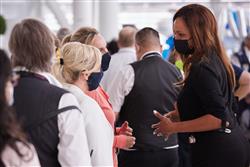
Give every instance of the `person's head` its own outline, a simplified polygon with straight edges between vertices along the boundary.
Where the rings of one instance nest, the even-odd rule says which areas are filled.
[[[112,55],[118,52],[119,48],[118,47],[117,40],[116,39],[112,39],[111,41],[107,43],[107,48],[110,54]]]
[[[118,43],[119,48],[132,47],[134,47],[135,43],[135,35],[137,31],[137,29],[133,27],[129,26],[125,26],[127,27],[121,28],[123,29],[119,32]]]
[[[54,73],[58,80],[62,81],[60,82],[68,83],[72,84],[81,83],[89,90],[91,90],[96,89],[99,84],[98,82],[98,85],[92,85],[97,83],[96,79],[101,79],[102,75],[102,72],[100,72],[101,60],[101,52],[96,48],[95,47],[79,43],[80,42],[70,42],[66,44],[61,48],[61,56],[62,60],[55,65],[53,69]],[[93,80],[93,75],[95,75],[94,78],[97,78]],[[96,83],[89,83],[91,82],[95,82]]]
[[[250,33],[246,38],[245,36],[243,43],[244,41],[244,46],[247,47],[248,50],[250,50]]]
[[[54,53],[55,46],[54,45],[54,39],[52,34],[50,30],[41,22],[37,20],[33,19],[26,19],[16,24],[13,29],[10,36],[9,45],[10,51],[12,55],[13,65],[16,66],[21,66],[26,68],[32,71],[50,71],[52,60],[51,60]]]
[[[136,33],[135,40],[136,43],[135,43],[137,59],[140,60],[142,58],[143,54],[149,51],[156,51],[161,52],[162,50],[162,46],[161,48],[159,33],[155,30],[153,28],[147,27],[140,30]]]
[[[61,42],[65,36],[69,34],[70,34],[70,30],[67,28],[63,27],[59,29],[57,33],[57,37]]]
[[[225,67],[230,79],[231,86],[234,86],[235,81],[234,80],[234,73],[231,64],[219,39],[218,34],[217,22],[212,12],[207,8],[201,5],[195,4],[191,4],[183,7],[176,12],[173,18],[173,22],[174,40],[175,48],[182,56],[184,63],[184,73],[188,74],[191,64],[198,61],[205,60],[207,56],[211,56],[218,55]],[[212,54],[214,52],[217,54]]]
[[[79,29],[74,33],[72,34],[70,42],[79,42],[83,44],[91,45],[99,49],[103,54],[107,52],[107,50],[106,45],[107,45],[105,40],[101,34],[94,28],[90,27],[83,27]]]
[[[70,41],[73,42],[81,42],[79,43],[90,45],[95,47],[100,50],[101,53],[103,54],[102,59],[101,68],[104,72],[105,71],[108,69],[111,58],[106,45],[108,45],[107,44],[104,38],[95,28],[88,27],[84,27],[82,28],[81,28],[74,33],[72,35]]]
[[[67,35],[63,38],[61,42],[61,46],[65,45],[67,43],[71,42],[71,38],[72,34],[69,34]]]
[[[23,157],[25,153],[19,151],[19,150],[16,144],[17,141],[23,142],[26,146],[26,141],[25,136],[21,131],[21,129],[19,125],[16,121],[14,114],[14,112],[10,105],[13,103],[13,86],[11,81],[12,79],[12,73],[10,61],[8,57],[4,51],[0,49],[0,155],[6,147],[7,145],[11,147],[20,157]],[[4,165],[3,164],[3,163],[0,157],[0,166]]]

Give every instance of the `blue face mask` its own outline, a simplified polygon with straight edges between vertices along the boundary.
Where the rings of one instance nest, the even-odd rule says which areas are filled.
[[[102,57],[101,68],[104,72],[105,71],[109,68],[109,64],[111,59],[111,57],[108,51],[107,53],[105,53]]]
[[[91,73],[91,74],[88,79],[87,82],[89,90],[90,91],[97,89],[101,80],[103,76],[103,71],[99,72]]]

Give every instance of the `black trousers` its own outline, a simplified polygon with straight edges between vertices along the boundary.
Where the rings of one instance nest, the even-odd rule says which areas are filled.
[[[179,150],[178,148],[179,158],[179,167],[192,167],[191,158],[191,152],[190,154],[191,150],[190,145],[188,142],[188,136],[189,138],[188,134],[184,133],[179,133],[178,136]]]
[[[120,152],[118,155],[118,166],[121,167],[178,167],[178,149],[176,148],[174,149],[167,149],[169,150],[164,149],[157,151],[142,151],[138,150],[134,151],[130,151],[120,150]]]
[[[244,138],[242,133],[239,127],[235,127],[230,134],[219,132],[204,133],[196,136],[196,143],[191,144],[191,149],[192,167],[249,167],[250,147],[248,141]]]

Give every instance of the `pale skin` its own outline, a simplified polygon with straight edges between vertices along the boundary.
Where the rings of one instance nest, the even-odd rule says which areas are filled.
[[[248,94],[250,93],[250,76],[249,72],[245,71],[243,71],[239,79],[238,84],[239,82],[239,88],[235,91],[234,95],[235,93],[235,96],[239,97],[239,100],[243,98]]]
[[[175,110],[170,112],[165,115],[161,115],[158,111],[154,111],[154,115],[161,120],[157,123],[152,125],[152,128],[154,128],[154,134],[160,136],[164,135],[163,136],[167,137],[172,134],[182,132],[180,133],[187,132],[199,132],[213,130],[221,128],[221,120],[209,114],[207,114],[198,118],[192,120],[184,121],[179,121],[179,112],[177,106]],[[191,35],[188,28],[182,18],[177,18],[173,24],[174,36],[177,39],[185,40],[187,39],[191,39]],[[188,45],[192,46],[192,41],[190,40]],[[176,119],[171,119],[171,118],[175,118]]]
[[[104,38],[101,34],[96,34],[98,35],[95,35],[90,44],[91,45],[99,49],[102,54],[106,53],[107,51],[108,53],[108,50],[106,46],[107,46],[107,44]]]

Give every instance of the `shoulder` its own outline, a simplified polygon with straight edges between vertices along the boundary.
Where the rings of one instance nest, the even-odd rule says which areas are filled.
[[[219,57],[215,54],[211,55],[208,56],[210,57],[206,57],[202,60],[198,62],[192,64],[190,71],[189,77],[193,79],[194,80],[199,80],[202,82],[204,82],[213,78],[219,81],[223,80],[221,79],[226,79],[226,73],[225,68],[222,62]]]
[[[13,150],[10,146],[6,146],[3,152],[1,157],[3,161],[6,166],[18,166],[23,167],[27,166],[40,167],[40,164],[38,159],[37,154],[33,145],[29,144],[27,146],[24,144],[20,142],[17,142],[17,147],[19,150],[22,155],[23,153],[23,157],[21,157],[17,154],[15,150]]]
[[[73,106],[71,105],[78,107],[79,107],[79,104],[75,96],[71,93],[67,92],[68,93],[63,94],[60,99],[59,104],[59,109],[63,107],[69,106]]]
[[[128,64],[123,67],[119,70],[119,74],[121,75],[118,75],[117,79],[118,77],[118,80],[124,79],[123,80],[125,79],[126,80],[130,78],[133,78],[134,76],[134,71],[133,64],[135,63],[130,63],[132,64]]]

